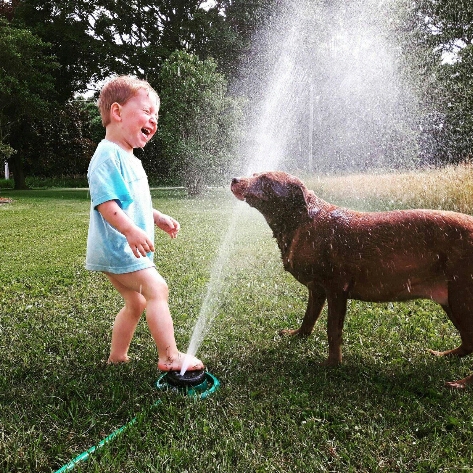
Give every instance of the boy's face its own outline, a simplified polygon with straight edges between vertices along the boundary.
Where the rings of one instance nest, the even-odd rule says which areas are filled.
[[[157,131],[158,110],[157,97],[153,93],[143,89],[139,89],[136,95],[129,99],[124,105],[113,104],[112,107],[118,105],[117,111],[119,118],[117,125],[119,126],[120,140],[124,149],[143,148]]]

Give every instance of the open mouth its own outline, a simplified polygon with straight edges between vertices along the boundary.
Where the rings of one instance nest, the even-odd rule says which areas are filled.
[[[150,129],[146,128],[142,128],[141,131],[147,138],[150,135],[151,131]]]

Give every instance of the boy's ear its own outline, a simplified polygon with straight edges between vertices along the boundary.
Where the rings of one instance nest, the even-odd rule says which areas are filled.
[[[111,118],[117,121],[120,121],[121,119],[121,105],[116,102],[115,102],[111,105],[110,114]]]

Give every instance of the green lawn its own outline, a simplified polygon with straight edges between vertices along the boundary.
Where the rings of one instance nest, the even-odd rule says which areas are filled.
[[[221,384],[220,389],[203,401],[157,390],[156,351],[143,319],[130,348],[131,363],[121,366],[106,366],[113,317],[122,305],[119,297],[101,275],[83,270],[89,207],[87,190],[53,190],[20,192],[1,190],[0,196],[14,199],[0,208],[0,472],[53,472],[136,416],[137,422],[73,470],[80,472],[378,472],[446,472],[473,471],[473,390],[458,392],[444,388],[442,382],[466,376],[472,368],[473,359],[438,359],[427,354],[426,348],[444,349],[459,345],[458,334],[437,305],[423,300],[400,304],[369,304],[350,301],[344,335],[344,365],[329,369],[319,366],[328,353],[324,313],[310,338],[279,338],[278,329],[298,326],[305,310],[306,290],[283,271],[275,241],[261,215],[235,199],[227,189],[219,189],[199,199],[188,199],[180,190],[153,190],[156,207],[180,220],[182,231],[176,240],[157,234],[157,267],[168,283],[178,345],[185,351],[200,310],[217,252],[231,219],[237,219],[235,236],[230,242],[215,319],[198,353]]]

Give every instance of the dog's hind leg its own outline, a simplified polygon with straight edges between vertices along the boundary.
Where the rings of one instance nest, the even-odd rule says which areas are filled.
[[[462,357],[468,355],[473,352],[473,287],[466,287],[465,284],[459,284],[460,281],[456,280],[449,283],[448,300],[448,305],[442,305],[444,310],[460,334],[461,340],[461,345],[454,349],[443,351],[438,351],[430,350],[431,353],[437,356],[457,356]],[[472,279],[468,274],[468,279]]]
[[[465,356],[473,352],[473,288],[457,285],[454,280],[449,286],[449,305],[442,305],[449,318],[460,333],[461,340],[462,342],[460,346],[454,349],[445,351],[438,351],[430,350],[431,353],[437,356],[450,356],[454,355],[460,357]],[[446,382],[445,386],[455,389],[463,389],[467,386],[473,383],[473,374],[456,381]],[[467,280],[471,280],[469,274]]]
[[[325,292],[321,286],[311,286],[309,288],[309,296],[307,308],[301,325],[298,329],[284,329],[279,332],[280,335],[291,335],[308,336],[312,333],[315,323],[319,317],[325,303],[326,297]]]
[[[327,294],[328,306],[327,329],[329,349],[329,354],[328,358],[324,364],[329,366],[341,363],[342,359],[342,336],[343,328],[347,307],[347,302],[348,298],[346,292],[336,292],[338,293]]]
[[[449,306],[442,306],[447,314],[449,318],[460,333],[461,341],[462,343],[457,347],[453,349],[443,351],[429,350],[430,353],[436,356],[456,356],[461,357],[466,356],[473,352],[473,330],[469,327],[460,321],[459,321],[452,310]]]

